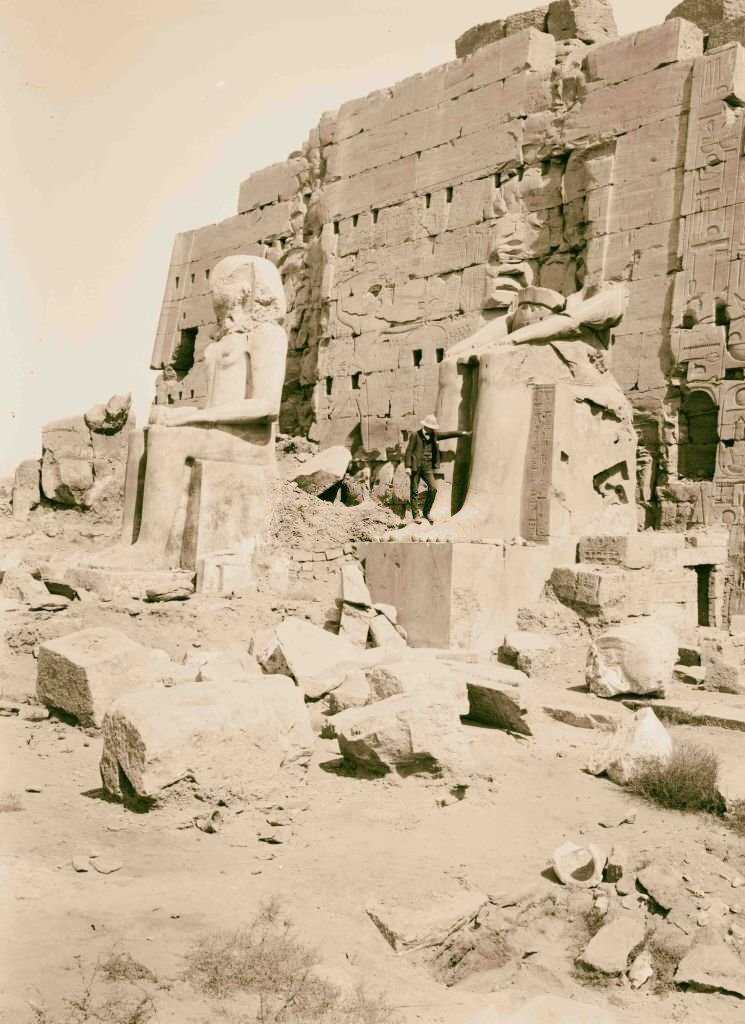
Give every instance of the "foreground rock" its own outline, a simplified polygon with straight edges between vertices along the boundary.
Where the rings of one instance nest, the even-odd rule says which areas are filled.
[[[384,937],[396,952],[401,952],[440,945],[455,931],[471,923],[486,904],[488,899],[483,893],[461,889],[449,893],[435,892],[422,897],[396,901],[391,899],[369,906],[366,911]]]
[[[507,634],[499,652],[500,660],[515,667],[529,676],[548,676],[557,668],[561,654],[561,643],[554,637],[529,631],[515,630]]]
[[[345,760],[373,772],[384,774],[393,770],[403,774],[417,771],[440,772],[455,786],[467,786],[474,773],[474,765],[457,710],[452,700],[446,697],[439,700],[415,692],[388,698],[368,706],[346,710],[335,716],[333,720],[340,751]]]
[[[591,844],[586,847],[581,847],[570,841],[568,841],[555,850],[552,856],[551,865],[557,877],[562,884],[574,888],[593,888],[603,882],[603,872],[606,861],[606,857],[599,848]]]
[[[100,765],[101,777],[106,791],[119,798],[133,795],[158,801],[165,799],[168,787],[185,778],[193,778],[200,790],[213,796],[232,796],[242,800],[265,799],[273,793],[302,779],[311,756],[314,739],[301,693],[289,678],[259,676],[248,682],[194,683],[126,695],[111,707],[103,722],[103,751]]]
[[[21,522],[26,520],[30,512],[41,503],[40,460],[24,460],[16,467],[12,493],[12,511],[14,519]]]
[[[532,685],[524,673],[505,665],[495,664],[489,666],[475,665],[464,665],[458,672],[466,676],[469,705],[468,717],[474,721],[524,735],[532,735],[534,704]]]
[[[622,914],[602,927],[593,937],[580,958],[580,963],[586,967],[607,975],[620,975],[626,971],[631,955],[635,949],[641,945],[645,937],[645,926],[643,920],[632,914]]]
[[[256,635],[250,650],[266,673],[291,676],[309,699],[318,699],[337,688],[345,679],[349,667],[355,664],[359,653],[351,643],[303,619],[289,617],[277,626]]]
[[[35,578],[26,570],[19,568],[13,568],[4,572],[0,586],[0,597],[11,601],[15,601],[27,605],[31,611],[58,611],[68,606],[69,602],[67,598],[51,594],[43,583]]]
[[[689,986],[701,991],[719,991],[745,998],[745,964],[724,941],[702,941],[694,945],[680,963],[675,975],[676,984]]]
[[[302,465],[291,479],[305,492],[319,497],[336,485],[340,483],[345,476],[351,460],[351,452],[345,446],[336,446],[322,450]]]
[[[117,631],[105,628],[91,628],[78,631],[43,643],[39,650],[36,691],[39,702],[73,716],[83,726],[100,726],[108,708],[115,699],[131,692],[161,686],[162,680],[169,677],[171,662],[167,652],[145,647]]]
[[[628,722],[605,740],[589,761],[587,769],[591,774],[599,775],[604,773],[613,781],[620,785],[626,785],[644,764],[651,760],[668,761],[672,753],[672,739],[651,708],[645,708],[636,712]]]
[[[593,641],[589,649],[586,670],[586,679],[589,689],[601,697],[612,697],[622,694],[658,695],[664,696],[666,687],[671,682],[678,651],[677,637],[671,630],[652,621],[643,619],[628,622],[608,630]]]

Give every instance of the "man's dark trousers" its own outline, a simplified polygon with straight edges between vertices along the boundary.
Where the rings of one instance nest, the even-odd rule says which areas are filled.
[[[424,517],[429,517],[432,508],[437,494],[437,486],[432,468],[426,466],[416,469],[412,469],[410,480],[410,496],[412,512],[415,518],[419,515],[418,497],[420,480],[424,481],[426,488],[423,511]]]

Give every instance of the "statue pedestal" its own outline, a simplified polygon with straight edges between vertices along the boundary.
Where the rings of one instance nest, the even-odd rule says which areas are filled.
[[[364,558],[367,583],[374,601],[396,605],[400,624],[407,630],[410,645],[416,647],[491,649],[503,640],[505,631],[513,627],[518,609],[538,600],[555,566],[574,562],[576,550],[576,538],[545,545],[521,545],[496,542],[429,542],[421,541],[375,542],[360,546],[360,557]]]

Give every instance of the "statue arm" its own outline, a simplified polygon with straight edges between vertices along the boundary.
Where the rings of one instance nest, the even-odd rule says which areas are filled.
[[[520,328],[510,333],[508,340],[513,344],[519,344],[535,342],[547,342],[555,340],[574,340],[582,337],[582,323],[574,317],[559,313]]]

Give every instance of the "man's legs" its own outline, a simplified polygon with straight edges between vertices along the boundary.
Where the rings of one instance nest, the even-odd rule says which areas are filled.
[[[437,493],[437,485],[432,468],[425,468],[421,474],[427,489],[424,504],[423,514],[425,518],[432,522],[430,515]]]
[[[415,521],[421,519],[421,515],[418,502],[419,483],[421,475],[421,471],[416,469],[412,469],[410,477],[410,504],[412,515]]]

